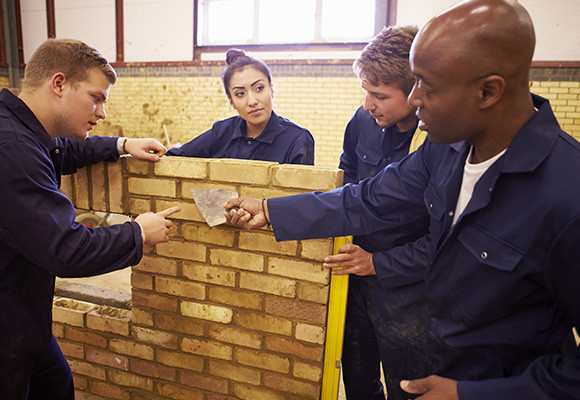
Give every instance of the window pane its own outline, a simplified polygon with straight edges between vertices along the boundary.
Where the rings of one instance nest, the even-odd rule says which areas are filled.
[[[325,40],[336,40],[340,39],[347,40],[364,40],[369,39],[374,36],[375,14],[375,0],[359,0],[355,1],[349,0],[323,0],[322,21],[322,35]]]
[[[20,4],[21,8],[22,30],[27,34],[23,34],[24,62],[27,63],[29,59],[38,46],[48,38],[47,31],[46,4],[44,1],[34,0],[21,0]]]
[[[260,0],[259,19],[259,41],[269,43],[292,43],[313,41],[315,32],[315,22],[316,0]]]
[[[207,5],[208,9],[207,30],[207,41],[204,41],[206,45],[216,44],[245,43],[249,42],[253,36],[253,27],[254,23],[253,12],[253,0],[223,0],[219,1],[212,1]]]

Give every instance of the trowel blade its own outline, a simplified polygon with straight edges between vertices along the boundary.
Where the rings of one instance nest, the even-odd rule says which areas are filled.
[[[223,204],[230,200],[239,197],[236,191],[221,189],[212,189],[206,188],[204,189],[193,189],[191,190],[193,198],[200,212],[209,226],[211,227],[225,223],[226,219],[224,215],[224,211]]]

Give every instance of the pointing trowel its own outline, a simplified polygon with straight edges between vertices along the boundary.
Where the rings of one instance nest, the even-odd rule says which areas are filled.
[[[211,227],[225,223],[226,219],[224,215],[225,209],[223,208],[223,204],[230,200],[238,197],[237,191],[222,189],[212,189],[206,188],[204,189],[193,189],[191,190],[194,201],[203,217],[209,226]]]

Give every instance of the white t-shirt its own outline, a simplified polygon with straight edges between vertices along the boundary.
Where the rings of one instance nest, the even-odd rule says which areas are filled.
[[[475,164],[470,163],[474,146],[471,146],[470,151],[467,157],[465,164],[462,183],[454,215],[453,223],[454,225],[461,214],[462,214],[472,197],[474,188],[476,184],[481,177],[488,169],[496,161],[506,152],[507,148],[488,160]]]

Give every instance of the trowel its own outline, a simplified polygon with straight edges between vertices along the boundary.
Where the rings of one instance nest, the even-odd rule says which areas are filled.
[[[225,223],[226,219],[224,215],[225,209],[223,208],[223,204],[230,200],[238,197],[237,191],[222,189],[213,189],[205,188],[203,189],[193,189],[191,190],[194,201],[203,217],[209,226],[211,227]]]

